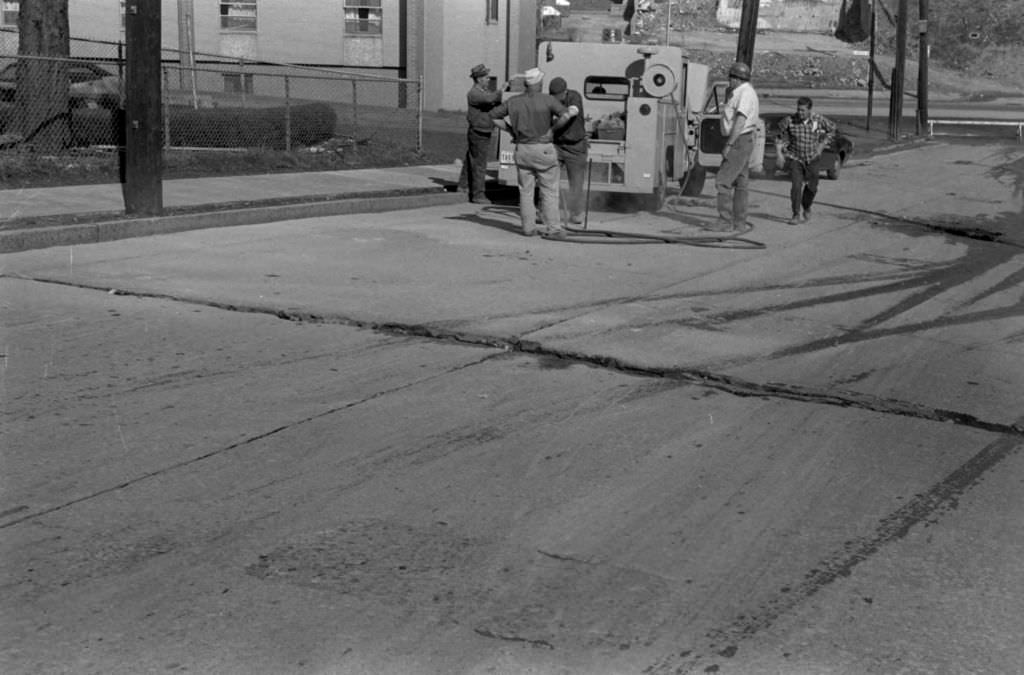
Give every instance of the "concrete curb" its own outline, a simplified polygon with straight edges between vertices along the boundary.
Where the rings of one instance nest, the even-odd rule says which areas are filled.
[[[201,229],[258,224],[277,221],[363,213],[373,213],[459,203],[466,200],[465,194],[431,189],[423,192],[386,196],[377,195],[279,205],[258,206],[175,215],[27,228],[0,232],[0,254],[59,246],[95,243]]]

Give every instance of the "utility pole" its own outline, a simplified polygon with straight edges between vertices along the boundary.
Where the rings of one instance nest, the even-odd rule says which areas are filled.
[[[162,152],[161,59],[160,0],[128,0],[125,7],[126,65],[123,178],[122,188],[126,214],[156,216],[162,213]]]
[[[743,0],[736,56],[736,61],[745,63],[752,68],[758,18],[759,0]]]
[[[919,0],[919,14],[918,29],[919,51],[917,114],[917,131],[918,135],[925,133],[928,127],[929,116],[928,111],[928,74],[929,46],[927,32],[929,5],[928,0]]]
[[[876,0],[871,0],[871,15],[868,82],[867,85],[868,90],[867,113],[865,129],[870,132],[873,113],[875,72],[876,66],[875,60],[876,54],[876,37],[877,27]]]
[[[896,141],[900,136],[901,131],[900,127],[903,113],[903,105],[906,53],[908,0],[899,0],[899,5],[897,21],[897,36],[895,62],[892,74],[889,126],[889,137]]]

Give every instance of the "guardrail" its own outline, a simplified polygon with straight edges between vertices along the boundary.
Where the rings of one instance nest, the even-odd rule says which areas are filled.
[[[1016,128],[1016,137],[1018,142],[1024,141],[1024,120],[1020,121],[982,120],[950,119],[932,119],[928,121],[928,135],[933,137],[935,125],[977,126],[1004,126]]]

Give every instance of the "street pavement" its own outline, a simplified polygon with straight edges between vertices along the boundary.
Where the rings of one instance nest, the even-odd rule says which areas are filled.
[[[702,673],[1008,673],[1023,663],[1024,598],[1017,589],[1024,559],[1023,344],[1024,150],[1014,142],[965,144],[932,141],[854,156],[838,181],[823,180],[812,223],[789,226],[788,181],[767,177],[753,181],[751,229],[740,238],[710,239],[700,226],[715,217],[710,183],[700,198],[673,198],[659,213],[638,212],[626,201],[592,197],[586,230],[563,242],[522,237],[513,205],[454,202],[416,208],[194,230],[91,244],[63,245],[0,255],[0,301],[3,308],[4,480],[0,497],[0,580],[7,594],[0,666],[4,673]]]

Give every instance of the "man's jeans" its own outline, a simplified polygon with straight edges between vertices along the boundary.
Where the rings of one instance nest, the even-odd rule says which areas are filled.
[[[801,207],[805,212],[810,210],[818,189],[821,155],[807,162],[803,162],[790,158],[789,163],[789,170],[791,182],[791,189],[790,193],[792,213],[795,217],[801,214]]]
[[[552,143],[537,143],[516,145],[515,158],[517,166],[521,223],[525,234],[536,230],[536,209],[534,203],[535,189],[539,191],[542,221],[546,229],[554,231],[561,229],[559,213],[559,184],[560,174],[556,149]]]
[[[469,129],[467,133],[467,149],[459,179],[459,187],[468,190],[471,200],[484,200],[488,158],[491,152],[492,134]]]
[[[749,163],[754,144],[754,133],[747,133],[738,137],[735,143],[723,160],[716,177],[717,199],[717,207],[720,220],[731,222],[735,228],[746,226],[747,214],[749,171]]]

